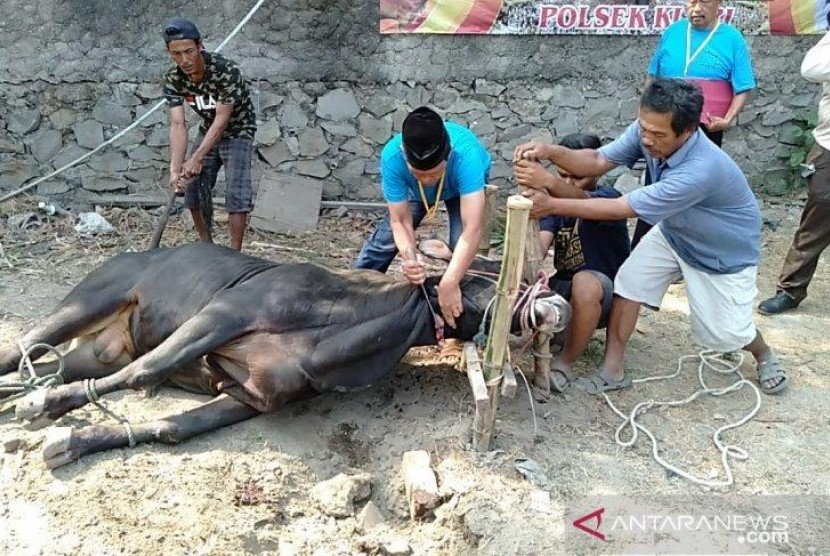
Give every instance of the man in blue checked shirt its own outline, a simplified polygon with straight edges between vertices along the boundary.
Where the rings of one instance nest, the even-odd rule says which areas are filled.
[[[553,197],[537,189],[525,193],[534,203],[532,218],[552,214],[598,220],[640,217],[655,225],[645,236],[617,273],[602,365],[591,377],[577,383],[592,394],[631,386],[632,381],[624,369],[624,351],[638,319],[641,306],[658,309],[669,284],[682,277],[686,284],[692,337],[696,344],[718,352],[749,351],[756,359],[761,389],[769,395],[786,389],[790,380],[778,359],[755,326],[752,318],[760,249],[760,209],[745,177],[735,162],[698,129],[704,99],[699,88],[684,80],[656,79],[649,84],[641,97],[638,118],[617,140],[599,149],[572,150],[556,145],[529,143],[515,148],[515,160],[548,160],[568,172],[580,176],[599,176],[620,165],[630,166],[644,158],[654,177],[654,183],[615,199],[605,198],[571,199]]]

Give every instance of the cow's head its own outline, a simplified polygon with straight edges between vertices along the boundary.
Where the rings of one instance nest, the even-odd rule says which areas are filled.
[[[493,307],[489,307],[496,294],[497,283],[501,266],[500,261],[477,256],[461,283],[462,302],[464,310],[460,318],[456,319],[456,329],[446,328],[445,332],[447,336],[470,341],[479,331],[486,314],[488,321],[492,316]],[[530,324],[536,329],[552,334],[563,330],[570,322],[571,308],[567,300],[554,292],[544,291],[529,298],[518,297],[519,306],[514,312],[511,324],[511,332],[519,332],[523,326]],[[452,253],[444,242],[439,240],[427,240],[420,243],[419,247],[422,253],[434,260],[448,262]],[[427,279],[426,286],[429,299],[435,311],[440,313],[437,297],[436,288],[441,276],[432,276]],[[489,324],[485,323],[485,333],[489,328]],[[529,301],[531,307],[525,307]],[[533,285],[525,285],[526,289]]]

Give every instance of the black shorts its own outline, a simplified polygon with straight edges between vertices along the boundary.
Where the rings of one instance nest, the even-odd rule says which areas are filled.
[[[598,328],[604,328],[608,325],[608,320],[613,302],[614,286],[613,280],[604,274],[600,272],[592,270],[583,270],[582,272],[587,272],[599,280],[602,286],[602,290],[601,313]],[[566,299],[570,300],[571,296],[572,281],[559,279],[554,276],[550,281],[550,288],[557,293]]]

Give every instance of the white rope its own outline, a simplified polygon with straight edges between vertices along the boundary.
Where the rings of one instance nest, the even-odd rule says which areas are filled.
[[[149,110],[130,125],[106,141],[102,143],[94,149],[49,174],[38,179],[18,189],[0,197],[0,203],[12,198],[33,188],[41,183],[58,175],[82,162],[107,146],[115,142],[137,126],[152,114],[167,103],[166,99],[160,101]],[[225,39],[219,45],[213,52],[219,52],[242,28],[252,17],[266,0],[259,0],[256,4]]]
[[[626,448],[635,444],[640,431],[650,438],[652,445],[652,455],[656,462],[666,469],[694,483],[710,487],[727,486],[734,484],[734,478],[729,462],[730,457],[739,460],[746,460],[750,456],[742,448],[724,443],[721,438],[723,432],[741,426],[753,418],[761,407],[761,395],[757,387],[740,373],[739,369],[745,357],[741,352],[738,362],[734,364],[725,361],[723,355],[709,350],[704,350],[695,355],[687,355],[679,358],[676,371],[671,374],[634,380],[633,383],[642,383],[678,377],[685,361],[699,359],[698,370],[698,379],[702,387],[684,399],[668,401],[657,401],[653,400],[638,403],[627,416],[615,406],[607,394],[603,392],[603,396],[610,407],[623,421],[616,429],[615,440],[619,446]],[[704,395],[722,396],[739,390],[747,385],[755,392],[756,401],[753,408],[739,420],[722,426],[715,430],[711,438],[721,454],[721,462],[726,475],[726,480],[712,480],[696,476],[666,461],[659,452],[657,439],[647,428],[637,421],[638,417],[655,407],[675,407],[685,405]],[[704,380],[704,373],[707,369],[720,374],[734,373],[739,379],[725,388],[710,388]],[[632,436],[627,440],[622,439],[623,431],[630,427]]]
[[[134,448],[137,444],[132,426],[126,418],[119,415],[105,406],[95,386],[95,379],[91,378],[89,379],[84,379],[83,384],[85,394],[88,400],[96,406],[106,415],[119,422],[124,428],[127,436],[129,447]]]

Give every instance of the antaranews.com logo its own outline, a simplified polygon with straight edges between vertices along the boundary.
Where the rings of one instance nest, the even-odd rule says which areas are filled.
[[[805,497],[762,496],[730,497],[713,496],[703,499],[663,498],[642,503],[618,497],[609,497],[576,505],[578,509],[566,513],[565,538],[568,548],[578,553],[652,553],[657,549],[666,554],[765,554],[771,551],[796,554],[814,553],[823,554],[830,550],[825,533],[825,525],[830,506],[828,496],[814,497],[813,504],[805,504]]]

